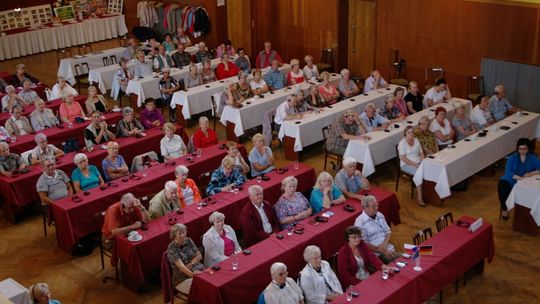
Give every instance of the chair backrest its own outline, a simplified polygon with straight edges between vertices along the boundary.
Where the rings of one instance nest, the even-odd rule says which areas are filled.
[[[118,39],[120,47],[127,47],[129,43],[129,42],[126,35],[123,36],[119,38]]]
[[[111,58],[109,57],[103,57],[102,60],[103,62],[103,66],[108,66],[113,64]]]
[[[202,196],[205,197],[206,195],[206,189],[211,179],[212,170],[207,172],[203,173],[197,177],[197,182],[196,182],[200,190]]]
[[[142,170],[144,166],[145,159],[156,161],[159,159],[157,153],[153,151],[151,151],[135,156],[131,164],[130,173],[134,173]]]
[[[112,55],[111,54],[110,59],[113,64],[117,64],[118,63],[116,55]]]
[[[64,49],[60,49],[56,51],[57,63],[60,64],[61,59],[68,58],[72,57],[71,49],[70,48],[66,48]]]
[[[190,138],[189,139],[187,145],[186,144],[187,153],[192,153],[196,151],[196,149],[194,145],[193,135],[192,135],[188,137]]]
[[[47,88],[45,88],[45,93],[47,101],[50,101],[51,99],[52,92],[51,89]]]
[[[330,136],[331,129],[331,125],[328,125],[322,128],[323,141],[324,141],[323,149],[326,153],[327,147],[327,140]]]
[[[79,64],[74,65],[76,76],[84,76],[88,74],[89,72],[89,67],[88,63],[84,62]]]
[[[321,52],[321,61],[319,62],[329,64],[333,66],[335,61],[335,50],[331,48],[326,48],[328,49],[323,49]]]
[[[413,244],[415,245],[419,245],[430,238],[431,236],[432,238],[432,231],[430,227],[428,227],[419,231],[414,235],[413,240]]]
[[[274,119],[276,112],[277,107],[269,110],[265,112],[265,115],[263,116],[263,120],[262,124],[263,128],[263,135],[265,139],[265,143],[267,146],[271,146],[272,140],[272,134],[274,123]]]
[[[264,296],[264,292],[265,291],[261,292],[257,300],[256,304],[266,304]]]
[[[31,160],[30,162],[31,154],[33,150],[29,150],[24,152],[21,155],[21,162],[28,166],[31,165]]]
[[[438,218],[435,223],[436,224],[437,232],[439,232],[443,230],[445,228],[449,226],[449,224],[453,223],[453,217],[451,212],[450,211],[445,213]]]
[[[102,211],[95,214],[94,213],[93,220],[96,231],[97,232],[101,235],[104,222],[104,218],[106,213],[106,211]]]
[[[161,269],[161,275],[162,289],[163,303],[174,303],[174,292],[172,284],[172,271],[171,266],[168,259],[168,255],[167,251],[162,252]]]
[[[80,45],[78,48],[79,54],[82,55],[88,54],[93,52],[92,50],[92,46],[90,45]]]
[[[152,194],[147,194],[139,198],[139,200],[143,206],[147,209],[149,208],[150,201],[155,195],[155,193],[150,193]]]
[[[428,84],[432,84],[434,83],[435,79],[444,77],[444,68],[440,67],[427,67],[425,70],[425,82]]]
[[[467,96],[471,94],[483,94],[484,90],[483,86],[484,78],[483,76],[470,76],[468,77],[467,78]]]

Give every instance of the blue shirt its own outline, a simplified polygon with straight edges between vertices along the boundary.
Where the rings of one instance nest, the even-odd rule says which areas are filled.
[[[315,213],[317,213],[321,211],[323,207],[323,203],[324,199],[323,197],[323,193],[320,188],[314,188],[311,193],[310,200],[311,205]],[[342,194],[342,192],[334,185],[332,185],[332,188],[330,194],[330,200],[333,200],[339,198]]]
[[[507,181],[513,186],[517,181],[513,177],[514,175],[523,176],[527,173],[537,170],[540,170],[540,160],[532,153],[528,153],[526,156],[525,162],[521,162],[520,158],[519,153],[516,152],[509,157],[506,163],[505,174],[501,176],[501,180]]]
[[[503,97],[502,99],[498,99],[497,96],[492,96],[489,101],[489,105],[488,108],[493,118],[497,121],[504,119],[508,110],[512,108],[512,107],[507,98]]]
[[[359,118],[364,121],[365,126],[366,124],[367,130],[368,132],[372,132],[374,128],[382,126],[383,124],[388,122],[388,120],[380,115],[376,113],[375,114],[373,118],[368,118],[368,117],[365,111],[359,115]]]
[[[105,158],[102,162],[102,168],[104,175],[105,182],[110,180],[107,169],[110,168],[119,168],[126,164],[125,161],[121,155],[117,155],[115,164],[108,159],[109,158]]]
[[[334,180],[334,184],[342,191],[345,191],[353,193],[359,193],[362,189],[362,181],[361,176],[358,176],[354,174],[350,177],[348,177],[346,172],[345,169],[341,169],[336,175]]]
[[[94,188],[98,186],[99,186],[99,180],[100,174],[96,166],[92,165],[88,165],[89,175],[88,177],[84,176],[79,168],[77,168],[72,172],[72,176],[71,178],[73,182],[79,182],[80,184],[80,188],[84,191]]]
[[[233,183],[237,186],[240,186],[245,183],[245,176],[241,174],[239,170],[234,167],[229,176],[224,175],[223,167],[221,166],[216,170],[212,173],[210,181],[206,189],[207,195],[213,195],[217,193],[221,192],[221,188]]]
[[[272,88],[272,90],[283,89],[286,85],[286,79],[284,75],[278,70],[280,69],[275,69],[275,70],[271,68],[271,69],[264,77],[264,79],[268,86]]]
[[[270,157],[272,156],[272,152],[270,148],[266,146],[266,150],[264,155],[260,154],[256,148],[253,148],[250,152],[248,158],[251,164],[255,163],[257,163],[264,166],[270,164]],[[258,171],[251,165],[251,174],[253,177],[270,172],[274,169],[274,166],[271,166],[266,169],[262,171]]]

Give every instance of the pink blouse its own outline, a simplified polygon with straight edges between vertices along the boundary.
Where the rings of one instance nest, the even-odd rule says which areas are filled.
[[[74,101],[71,106],[69,106],[65,103],[60,104],[59,112],[62,119],[66,118],[70,122],[74,122],[76,117],[84,117],[85,115],[80,103]]]
[[[406,116],[409,115],[408,112],[407,106],[405,100],[403,99],[397,100],[399,99],[395,99],[394,103],[396,107],[400,110],[400,112]]]
[[[230,239],[226,237],[225,233],[224,232],[222,236],[221,234],[221,238],[223,239],[224,243],[224,255],[226,256],[230,256],[234,253],[234,249],[235,247],[234,242]]]
[[[337,94],[339,96],[337,89],[334,85],[330,84],[329,83],[328,87],[323,86],[319,86],[319,92],[320,94],[323,98],[326,101],[330,104],[333,104],[337,102],[337,98],[330,99],[332,95],[336,95]]]

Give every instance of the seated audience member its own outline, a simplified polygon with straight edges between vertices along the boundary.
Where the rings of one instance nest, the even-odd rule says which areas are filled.
[[[167,256],[172,272],[172,283],[175,289],[184,294],[189,294],[189,293],[194,276],[200,273],[204,270],[204,265],[202,264],[203,256],[191,238],[187,236],[187,227],[183,224],[178,223],[171,226],[170,235],[171,242],[169,243],[167,251]]]
[[[283,193],[275,205],[274,208],[277,218],[281,225],[282,230],[292,228],[300,221],[308,217],[312,214],[313,210],[309,202],[302,193],[295,191],[297,190],[298,180],[293,176],[288,176],[281,181],[281,189]]]
[[[390,121],[377,113],[376,114],[376,109],[374,103],[369,103],[366,107],[364,112],[359,115],[359,119],[363,121],[364,125],[366,126],[367,132],[371,132],[378,131],[386,129],[390,125]]]
[[[476,129],[483,129],[495,123],[495,119],[491,116],[491,112],[489,110],[489,97],[485,95],[479,95],[477,99],[477,104],[472,110],[470,114],[470,118],[472,122]]]
[[[188,178],[189,170],[186,166],[180,165],[175,168],[176,183],[178,191],[178,197],[181,207],[183,208],[201,200],[201,195],[198,187],[193,179]]]
[[[88,97],[86,101],[85,102],[87,113],[91,113],[96,110],[101,112],[102,113],[103,113],[107,111],[107,102],[104,96],[100,94],[98,94],[97,88],[94,86],[89,86],[88,89]]]
[[[88,164],[88,157],[83,153],[77,153],[74,158],[74,164],[78,167],[73,170],[71,178],[75,194],[81,191],[85,191],[99,186],[105,183],[96,166]]]
[[[216,81],[216,75],[214,69],[215,68],[212,68],[211,60],[207,58],[203,60],[202,64],[203,66],[200,73],[201,75],[202,84],[205,84]]]
[[[232,158],[235,162],[235,167],[244,175],[248,175],[246,174],[250,172],[250,167],[247,163],[243,158],[239,150],[238,151],[237,145],[235,142],[229,141],[226,145],[228,153],[226,157],[222,160],[222,162],[228,157]]]
[[[206,48],[206,44],[203,42],[199,42],[198,45],[198,50],[196,54],[195,55],[196,61],[199,63],[203,63],[206,59],[210,60],[212,59],[212,55],[210,53]]]
[[[435,80],[434,86],[427,91],[424,97],[424,107],[430,107],[437,104],[448,101],[452,98],[450,90],[445,78],[439,78]]]
[[[132,72],[134,78],[143,78],[149,76],[151,76],[153,72],[152,67],[152,62],[148,61],[149,62],[145,61],[145,56],[143,52],[138,52],[137,54],[137,58],[136,63],[132,66],[130,68]]]
[[[421,145],[419,139],[415,138],[415,132],[414,127],[410,126],[406,126],[404,132],[404,138],[399,142],[398,147],[398,151],[400,162],[400,166],[401,170],[409,174],[414,176],[420,164],[424,158],[424,153]],[[418,201],[418,206],[425,207],[426,205],[423,200],[422,195],[421,185],[417,185]]]
[[[178,196],[178,189],[177,184],[173,181],[167,181],[165,184],[164,189],[159,192],[151,199],[148,212],[151,219],[156,219],[166,215],[181,208]]]
[[[303,115],[300,113],[296,113],[295,110],[298,100],[297,95],[298,93],[294,93],[288,96],[287,101],[281,103],[276,109],[276,113],[274,117],[274,123],[280,126],[283,124],[283,121],[295,119],[300,119]]]
[[[390,268],[382,263],[371,251],[362,239],[362,232],[360,228],[353,226],[349,226],[345,231],[346,244],[339,250],[338,259],[338,276],[342,286],[349,286],[357,284],[369,277],[370,273],[370,269],[379,270],[385,270],[390,271]]]
[[[369,190],[371,187],[369,180],[356,168],[357,164],[356,159],[349,157],[347,157],[342,160],[343,168],[336,174],[334,182],[338,189],[340,189],[346,198],[352,198],[362,200],[364,196],[359,193],[363,190]]]
[[[320,76],[322,80],[322,82],[320,86],[319,87],[319,92],[325,103],[329,105],[333,104],[337,102],[340,96],[339,92],[335,86],[330,81],[330,74],[327,72],[322,72]]]
[[[21,63],[16,65],[16,73],[13,75],[15,80],[13,85],[17,87],[23,87],[25,78],[26,79],[28,79],[35,85],[39,84],[39,80],[28,73],[26,71],[26,66]]]
[[[30,301],[35,304],[61,304],[61,302],[57,300],[53,299],[51,299],[51,291],[50,293],[48,284],[44,283],[37,283],[28,288],[29,292]]]
[[[8,85],[5,80],[1,77],[0,78],[0,92],[5,90],[5,89]]]
[[[142,124],[145,129],[150,129],[155,127],[159,127],[163,126],[165,121],[161,112],[161,110],[157,109],[156,110],[155,101],[153,98],[147,98],[145,101],[145,107],[140,113],[140,120]]]
[[[35,109],[30,115],[30,121],[32,126],[35,131],[39,131],[48,128],[54,127],[60,124],[59,123],[58,119],[54,114],[52,110],[45,107],[45,101],[40,99],[35,102]]]
[[[230,256],[238,253],[242,250],[238,242],[234,229],[231,226],[224,224],[225,214],[215,211],[209,216],[209,221],[212,225],[203,236],[204,256],[204,264],[206,267],[210,267],[226,259]]]
[[[8,131],[2,126],[0,126],[0,142],[4,141],[8,141],[12,140],[10,135]]]
[[[9,133],[11,137],[16,136],[25,135],[33,132],[34,131],[27,117],[22,115],[22,108],[19,106],[15,106],[12,111],[10,118],[6,120],[5,125],[5,130]]]
[[[196,87],[202,84],[202,81],[201,76],[198,72],[197,66],[195,64],[191,64],[189,67],[189,72],[183,80],[184,85],[184,89],[186,89],[186,90],[190,88]]]
[[[134,38],[130,38],[128,42],[128,44],[125,48],[123,58],[127,59],[128,60],[132,59],[136,59],[137,53],[142,50],[141,49],[138,41]]]
[[[233,190],[235,187],[239,187],[246,182],[245,176],[241,174],[239,170],[235,168],[234,160],[228,157],[222,161],[222,165],[212,173],[209,184],[206,189],[207,195],[213,195],[217,193],[229,191]]]
[[[62,170],[56,169],[56,159],[53,157],[45,157],[41,164],[43,172],[38,179],[36,187],[40,200],[43,205],[48,205],[55,201],[64,198],[73,196],[73,190],[69,178]]]
[[[423,116],[419,119],[418,126],[415,130],[414,136],[418,139],[421,145],[425,157],[426,156],[431,155],[439,151],[439,148],[436,139],[434,135],[430,130],[430,126],[431,122],[427,116]]]
[[[335,184],[334,184],[332,176],[327,172],[321,172],[318,177],[315,185],[311,193],[310,200],[311,206],[314,212],[317,213],[324,209],[328,209],[332,207],[330,206],[341,204],[345,202],[345,198],[343,194]]]
[[[161,139],[160,144],[160,150],[162,155],[166,161],[170,161],[180,157],[186,154],[187,149],[185,144],[183,140],[179,134],[175,134],[176,130],[176,126],[172,123],[166,123],[163,128],[164,130],[165,136]]]
[[[236,54],[235,49],[232,45],[232,42],[228,39],[226,40],[216,48],[216,58],[222,58],[223,53],[224,54],[228,54],[230,56],[232,56]]]
[[[401,121],[406,117],[400,111],[398,107],[395,104],[395,100],[394,96],[388,96],[385,100],[385,105],[381,108],[379,112],[382,117],[388,120],[392,123]]]
[[[371,74],[365,81],[364,87],[363,90],[364,93],[370,92],[370,91],[388,87],[388,83],[383,78],[378,70],[373,70]]]
[[[10,153],[9,144],[3,141],[0,141],[0,174],[8,177],[11,176],[14,171],[24,169],[26,166],[22,161],[20,156],[15,153]]]
[[[306,263],[307,263],[299,275],[299,284],[305,296],[306,303],[311,304],[324,304],[330,302],[338,296],[343,294],[342,287],[336,275],[333,271],[329,263],[321,259],[321,251],[319,247],[312,245],[310,245],[305,248],[303,256]]]
[[[184,68],[182,67],[188,66],[192,63],[192,59],[191,54],[185,51],[185,46],[183,43],[179,42],[178,44],[177,42],[176,48],[177,52],[171,55],[172,60],[175,66],[179,68]]]
[[[122,114],[123,118],[118,122],[117,127],[117,132],[116,136],[117,138],[134,136],[141,135],[145,130],[143,126],[134,116],[134,110],[130,107],[124,107],[122,110]]]
[[[243,48],[239,48],[238,51],[238,58],[236,58],[234,62],[237,67],[243,72],[249,74],[251,71],[251,66],[249,57],[246,53],[245,55],[245,51]]]
[[[253,97],[253,93],[250,86],[247,82],[248,75],[243,72],[238,73],[239,83],[232,83],[232,88],[230,84],[229,87],[230,89],[227,90],[228,99],[227,100],[227,104],[236,107],[241,107],[242,103],[248,99]]]
[[[240,71],[240,70],[230,59],[230,58],[229,54],[225,53],[223,53],[221,58],[221,62],[217,65],[216,70],[216,78],[219,80],[228,78],[236,76]]]
[[[400,112],[404,117],[409,115],[409,114],[406,102],[404,99],[405,89],[401,87],[397,87],[394,91],[393,95],[394,97],[394,105],[398,108]]]
[[[218,143],[217,136],[214,130],[209,128],[209,121],[207,117],[201,116],[199,119],[199,129],[193,135],[193,144],[196,149],[202,149],[212,145]]]
[[[305,104],[309,104],[313,107],[320,108],[326,107],[327,105],[326,101],[320,95],[318,87],[315,85],[310,85],[308,93],[306,97],[304,97],[302,102]]]
[[[176,46],[170,34],[166,33],[168,34],[165,34],[164,39],[165,39],[162,43],[162,44],[165,48],[166,52],[172,52],[175,50]]]
[[[351,109],[344,112],[343,116],[336,119],[330,129],[330,133],[326,143],[326,148],[330,151],[343,155],[350,139],[359,139],[370,138],[366,135],[367,129],[363,121],[359,119],[358,113]]]
[[[250,83],[249,84],[251,88],[254,95],[259,95],[268,92],[269,88],[266,82],[262,77],[262,73],[260,69],[253,69],[252,73],[253,77]]]
[[[164,68],[168,68],[170,72],[170,68],[172,68],[174,64],[172,59],[170,55],[166,54],[166,50],[164,45],[160,45],[158,48],[159,50],[158,54],[154,57],[153,64],[154,70],[158,72],[162,72]]]
[[[82,107],[79,102],[75,102],[73,95],[69,95],[63,98],[63,102],[59,108],[59,114],[61,119],[63,123],[75,122],[76,118],[80,118],[85,119],[86,115]]]
[[[313,58],[311,55],[307,55],[303,58],[306,64],[303,69],[305,79],[309,80],[313,80],[318,78],[319,76],[319,72],[317,67],[313,62]]]
[[[500,202],[500,207],[502,211],[501,216],[506,221],[509,217],[506,201],[513,187],[519,180],[540,174],[540,161],[531,148],[531,142],[526,138],[521,138],[517,141],[516,148],[516,152],[511,155],[506,161],[505,174],[500,179],[498,183],[498,195]]]
[[[291,59],[290,64],[292,69],[288,72],[286,77],[288,86],[289,85],[294,85],[299,84],[305,81],[304,73],[303,72],[300,68],[300,63],[298,59]]]
[[[14,86],[10,85],[8,85],[5,90],[7,94],[6,95],[2,97],[1,101],[2,105],[2,112],[12,112],[14,107],[19,105],[22,109],[28,105],[25,100],[18,95]]]
[[[274,159],[271,148],[265,145],[265,138],[261,133],[257,133],[252,137],[253,147],[249,154],[249,159],[251,166],[251,175],[254,177],[271,172],[274,168]]]
[[[107,122],[102,120],[102,114],[98,111],[93,111],[91,114],[91,123],[85,128],[84,135],[86,147],[87,149],[91,149],[96,145],[103,144],[111,140],[117,139],[116,137],[112,132],[108,130]]]
[[[47,157],[59,158],[65,155],[64,152],[53,145],[48,143],[46,135],[42,133],[38,133],[34,139],[37,145],[32,151],[30,155],[30,159],[31,159],[30,163],[33,165],[40,163]]]
[[[287,86],[286,78],[281,72],[279,69],[279,61],[275,59],[271,61],[271,67],[269,71],[265,74],[264,79],[264,80],[271,90],[278,90],[283,88]]]
[[[358,87],[354,81],[350,78],[350,71],[347,69],[342,69],[340,74],[341,74],[343,78],[339,81],[338,88],[338,90],[340,93],[344,98],[348,98],[359,94],[360,92],[359,88]]]
[[[489,100],[489,110],[493,118],[497,121],[504,119],[508,115],[512,114],[520,110],[515,108],[511,105],[506,97],[506,90],[504,86],[500,84],[494,88],[494,94]]]
[[[26,78],[25,78],[22,83],[22,89],[18,94],[26,103],[27,104],[34,104],[36,101],[40,99],[40,98],[36,92],[32,89],[33,84],[31,80]]]
[[[409,84],[409,92],[405,95],[404,99],[406,102],[407,108],[409,113],[412,114],[422,111],[424,107],[423,101],[424,97],[422,95],[419,91],[418,83],[412,80]]]
[[[103,227],[102,230],[103,236],[107,242],[112,242],[117,235],[122,235],[128,233],[133,230],[139,229],[142,225],[142,223],[148,223],[150,220],[147,210],[132,193],[126,193],[121,198],[119,202],[115,203],[108,207],[105,214]]]
[[[68,96],[78,96],[78,92],[62,77],[58,75],[58,81],[53,87],[51,91],[50,98],[50,100],[58,99],[67,97]]]
[[[280,230],[280,226],[277,220],[270,204],[264,200],[263,189],[260,185],[253,185],[248,188],[250,203],[245,204],[241,211],[240,218],[244,233],[244,238],[247,248],[269,237],[271,234],[276,233]]]
[[[276,60],[279,66],[283,63],[283,60],[279,54],[274,50],[272,50],[271,42],[270,41],[266,41],[265,43],[264,41],[264,50],[259,52],[256,58],[256,68],[261,69],[265,68],[271,65],[274,60]]]
[[[439,149],[444,149],[445,147],[453,142],[454,135],[455,133],[450,123],[446,117],[446,109],[443,107],[438,107],[435,111],[435,119],[431,123],[429,130],[433,133],[437,142]]]
[[[264,298],[264,303],[273,304],[304,304],[304,296],[301,289],[293,279],[287,276],[287,266],[279,261],[271,265],[270,272],[272,279],[271,283],[263,290]]]
[[[157,55],[159,51],[159,47],[161,44],[154,38],[150,38],[146,44],[144,48],[144,52],[151,58],[153,58]]]
[[[128,69],[127,65],[128,61],[126,58],[121,58],[119,61],[120,68],[116,72],[116,77],[118,82],[120,86],[120,90],[125,93],[129,82],[129,80],[133,79],[133,71],[129,69]]]
[[[177,28],[177,32],[173,34],[173,40],[177,43],[181,43],[185,45],[187,47],[191,45],[191,42],[188,35],[186,35],[182,26],[178,26]]]
[[[162,102],[164,105],[168,107],[169,117],[169,121],[172,122],[176,121],[175,110],[171,108],[171,103],[173,94],[180,89],[180,86],[177,80],[176,80],[170,76],[170,68],[166,67],[162,69],[163,75],[159,82],[159,88],[161,96]]]
[[[105,181],[109,181],[129,175],[129,170],[125,161],[123,157],[119,153],[119,145],[117,142],[111,141],[107,145],[107,156],[102,162],[102,168],[105,180]]]
[[[454,127],[457,134],[457,142],[477,132],[475,127],[469,117],[465,115],[465,105],[461,102],[455,109],[455,114],[452,120],[452,126]]]

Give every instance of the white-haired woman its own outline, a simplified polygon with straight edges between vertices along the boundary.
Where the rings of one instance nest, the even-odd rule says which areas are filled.
[[[189,170],[186,166],[182,165],[178,165],[175,170],[176,181],[178,192],[178,197],[180,204],[182,208],[200,200],[201,200],[201,195],[197,185],[193,179],[188,178]]]
[[[318,177],[315,185],[311,193],[310,200],[311,206],[316,214],[323,209],[328,209],[332,206],[345,202],[345,197],[339,189],[333,182],[333,177],[327,172],[321,172]]]
[[[303,72],[300,68],[300,63],[298,59],[291,59],[290,64],[292,69],[288,72],[286,76],[288,85],[295,85],[301,83],[305,81],[304,73]]]
[[[231,226],[224,224],[225,214],[215,211],[210,215],[209,220],[212,225],[209,229],[203,236],[203,245],[205,250],[204,259],[204,263],[206,267],[210,267],[226,259],[230,256],[238,253],[242,250],[238,242],[234,229]]]
[[[28,104],[22,97],[20,97],[16,92],[16,88],[12,85],[8,85],[5,89],[6,95],[2,97],[1,101],[2,105],[2,112],[12,112],[14,107],[18,105],[22,107],[23,108],[29,105]]]
[[[308,201],[302,193],[296,192],[298,181],[294,176],[288,176],[282,180],[282,190],[283,192],[275,206],[276,215],[283,229],[287,229],[293,227],[297,222],[310,216],[313,211]]]
[[[202,81],[201,76],[198,72],[197,66],[196,65],[192,63],[189,67],[189,74],[186,75],[184,79],[184,88],[187,89],[191,88],[196,87],[202,84]]]
[[[74,164],[78,167],[73,170],[71,178],[73,185],[75,193],[88,190],[97,187],[102,184],[104,184],[104,181],[96,166],[88,164],[88,160],[87,156],[83,153],[77,153],[74,158]]]
[[[168,161],[173,160],[182,156],[185,154],[187,149],[185,144],[180,135],[175,134],[176,130],[175,124],[171,123],[166,123],[163,128],[164,130],[165,136],[161,139],[160,144],[160,148],[161,154],[164,158],[164,159]]]
[[[50,99],[55,99],[64,98],[67,96],[77,96],[78,92],[69,84],[66,81],[63,77],[59,76],[58,77],[58,81],[53,87],[51,91]]]
[[[313,62],[313,58],[311,55],[307,55],[303,58],[306,64],[303,69],[304,75],[305,78],[309,80],[310,79],[314,79],[319,77],[319,72],[317,67]]]
[[[61,150],[52,144],[48,144],[47,136],[43,133],[39,133],[35,136],[34,140],[37,144],[35,148],[31,151],[31,164],[34,165],[42,162],[45,157],[49,157],[58,158],[63,156],[66,154]]]
[[[304,304],[304,297],[301,289],[292,278],[288,277],[287,266],[279,261],[271,265],[270,272],[272,280],[263,292],[265,303],[272,304]]]
[[[348,98],[359,94],[360,91],[358,87],[354,81],[350,78],[350,71],[347,69],[342,69],[340,73],[343,77],[340,81],[338,85],[338,90],[343,97]]]
[[[363,190],[369,190],[371,186],[369,181],[356,167],[358,162],[353,158],[347,157],[342,161],[343,167],[336,175],[335,178],[335,184],[342,192],[346,198],[354,198],[360,200],[365,196],[359,193]]]
[[[116,137],[118,138],[123,137],[127,137],[139,135],[145,131],[144,127],[141,122],[135,119],[135,115],[134,110],[130,107],[123,107],[122,112],[123,117],[118,123],[118,127]]]
[[[29,287],[29,296],[32,303],[37,304],[61,304],[61,302],[57,300],[51,299],[51,292],[50,292],[48,284],[44,283],[36,283],[36,284]]]
[[[218,143],[217,136],[214,130],[209,128],[209,121],[207,117],[201,116],[199,119],[199,129],[193,135],[193,143],[196,149],[202,149],[212,145]]]
[[[176,224],[171,227],[170,234],[171,241],[167,250],[167,256],[172,269],[173,270],[172,279],[173,286],[179,291],[184,294],[189,294],[193,278],[193,276],[200,273],[204,269],[204,265],[201,263],[203,258],[201,253],[191,238],[187,236],[187,227],[183,224]]]
[[[259,69],[253,69],[252,72],[253,78],[250,83],[250,87],[254,95],[259,95],[268,92],[269,89],[267,84],[263,78],[262,77],[262,71]]]
[[[307,264],[303,269],[299,275],[299,284],[305,296],[305,300],[306,304],[324,304],[331,301],[336,297],[343,294],[342,287],[336,275],[331,268],[328,262],[321,259],[321,252],[320,248],[314,245],[310,245],[305,248],[303,256]]]
[[[392,96],[388,96],[385,100],[385,104],[379,111],[380,115],[387,119],[392,123],[400,121],[404,119],[405,115],[404,114],[400,112],[399,108],[395,105],[395,98]]]
[[[253,177],[270,172],[274,169],[274,158],[270,147],[266,146],[264,141],[265,141],[264,135],[258,133],[253,136],[252,140],[253,144],[253,148],[250,152],[248,157],[251,164],[251,174]]]
[[[207,58],[205,58],[202,62],[203,66],[201,72],[201,74],[202,84],[206,84],[211,82],[216,81],[216,75],[214,70],[211,65],[211,60]]]
[[[477,131],[473,123],[469,117],[465,112],[465,106],[463,103],[459,103],[455,109],[455,114],[452,120],[452,125],[456,131],[457,137],[457,141],[459,141],[477,132]]]
[[[398,150],[400,161],[400,166],[401,170],[413,176],[424,158],[424,154],[419,140],[414,137],[414,127],[410,126],[407,126],[404,131],[404,138],[399,142],[398,146]],[[417,185],[418,201],[418,205],[422,207],[427,205],[423,202],[422,195],[421,185]]]
[[[94,86],[89,86],[88,89],[88,97],[86,101],[85,102],[87,113],[91,113],[96,110],[97,110],[103,113],[107,111],[107,102],[104,96],[100,94],[98,94],[97,88]]]

